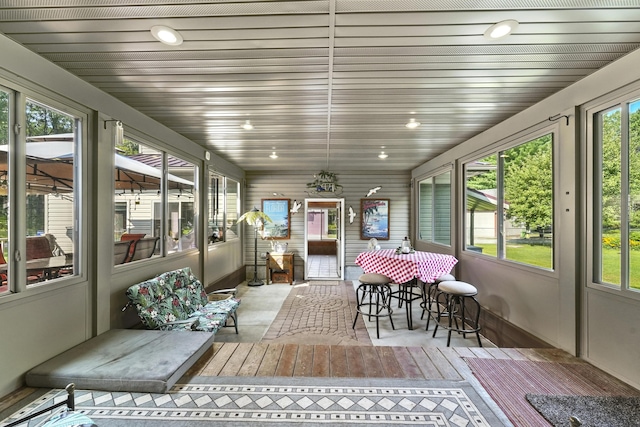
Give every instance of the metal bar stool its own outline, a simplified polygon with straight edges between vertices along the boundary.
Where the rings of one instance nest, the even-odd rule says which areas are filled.
[[[425,313],[428,313],[426,328],[425,330],[429,330],[430,321],[432,317],[436,317],[438,312],[437,308],[435,305],[436,295],[439,283],[446,281],[455,281],[456,279],[453,275],[449,274],[444,274],[436,279],[431,283],[423,283],[423,301],[421,304],[422,312],[421,319],[425,318],[424,317]]]
[[[356,290],[356,299],[357,303],[356,314],[352,328],[355,328],[356,322],[359,314],[365,315],[369,316],[369,320],[375,316],[377,337],[379,340],[379,317],[388,317],[391,323],[392,329],[396,330],[391,316],[393,312],[390,306],[390,301],[391,289],[389,285],[391,279],[381,274],[373,273],[366,273],[359,277],[360,284]],[[365,301],[368,295],[368,302]]]
[[[414,278],[408,282],[398,284],[398,290],[391,293],[391,298],[395,298],[398,299],[398,308],[402,308],[403,302],[405,303],[406,315],[408,327],[409,331],[413,329],[412,320],[412,301],[417,300],[424,300],[423,289],[418,286],[418,279]]]
[[[439,325],[449,330],[448,331],[447,347],[450,347],[451,333],[455,331],[462,334],[465,339],[467,333],[475,333],[480,347],[482,347],[479,331],[481,328],[479,324],[480,309],[480,305],[476,299],[477,289],[472,285],[468,283],[460,281],[443,281],[438,284],[435,301],[438,311],[433,337],[435,337]],[[472,302],[475,306],[475,313],[472,313],[466,305],[466,301]],[[440,325],[439,320],[443,317],[448,318],[448,324],[444,325]],[[445,307],[445,312],[441,312],[441,307]]]

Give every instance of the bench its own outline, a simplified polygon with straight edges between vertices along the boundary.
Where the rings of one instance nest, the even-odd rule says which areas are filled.
[[[126,292],[129,301],[128,305],[134,306],[142,323],[147,329],[162,330],[178,330],[216,332],[222,327],[226,326],[229,319],[232,319],[237,334],[238,332],[236,311],[241,299],[235,298],[235,289],[220,290],[208,295],[202,284],[192,272],[189,266],[181,269],[167,272],[153,278],[129,287]]]

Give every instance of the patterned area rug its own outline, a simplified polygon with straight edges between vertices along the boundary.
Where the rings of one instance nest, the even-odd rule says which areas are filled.
[[[505,414],[516,426],[522,427],[535,426],[548,427],[549,423],[529,403],[526,399],[526,394],[572,395],[595,396],[639,396],[640,392],[625,384],[609,376],[600,370],[587,363],[566,363],[470,358],[465,358],[465,361],[481,384]]]
[[[356,314],[356,298],[354,289],[351,281],[311,281],[294,286],[261,342],[279,343],[342,345],[371,345],[371,341],[361,316],[358,319],[355,329],[351,328]]]
[[[468,426],[485,427],[502,425],[470,385],[463,381],[307,378],[222,377],[192,377],[187,384],[177,383],[168,394],[133,393],[76,390],[76,409],[88,416],[101,427],[146,426],[301,426],[333,426],[337,425],[378,426],[402,425],[429,426]],[[55,401],[66,397],[64,390],[53,390],[46,393],[26,408],[29,413],[48,406]],[[34,426],[41,422],[41,418],[35,420],[28,426]],[[10,417],[2,421],[7,423],[14,418]]]

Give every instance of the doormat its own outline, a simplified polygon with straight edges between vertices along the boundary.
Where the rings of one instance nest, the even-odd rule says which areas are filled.
[[[549,425],[542,415],[531,406],[526,398],[527,394],[605,396],[629,396],[638,397],[640,392],[591,365],[587,363],[562,363],[546,361],[538,362],[527,360],[512,360],[463,358],[483,387],[514,425],[520,427]],[[569,426],[568,418],[564,425]]]
[[[569,420],[572,416],[578,419],[582,427],[598,427],[602,426],[613,427],[640,426],[640,397],[602,396],[572,396],[527,394],[526,398],[533,407],[548,421],[555,427],[565,427],[569,425]]]
[[[504,426],[467,381],[330,378],[238,377],[193,377],[178,383],[166,394],[75,390],[76,410],[88,416],[101,427],[148,426],[172,427],[185,426],[302,426],[326,426],[347,425],[368,426],[413,425],[486,427]],[[36,411],[64,398],[67,392],[55,389],[48,392],[28,406],[26,413]],[[44,420],[41,416],[28,425],[33,427]],[[1,421],[7,423],[20,417],[13,415]]]
[[[371,341],[362,317],[358,317],[355,329],[352,327],[356,313],[356,295],[351,281],[339,281],[337,286],[328,286],[311,282],[295,285],[283,303],[281,308],[262,339],[262,342],[277,343],[340,345],[372,345]]]

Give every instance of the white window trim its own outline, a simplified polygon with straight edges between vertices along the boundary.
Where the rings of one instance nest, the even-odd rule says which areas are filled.
[[[586,255],[584,269],[587,288],[599,290],[609,294],[640,301],[640,290],[633,290],[629,288],[629,282],[624,278],[629,276],[628,271],[621,271],[621,286],[596,282],[594,275],[594,258],[596,254],[595,243],[595,225],[594,209],[596,205],[596,197],[600,197],[599,189],[594,188],[595,175],[596,171],[594,167],[596,160],[595,156],[594,125],[593,119],[596,114],[604,111],[619,108],[624,111],[630,102],[640,100],[640,89],[637,85],[634,89],[624,88],[606,97],[599,98],[581,108],[581,114],[584,118],[583,137],[586,142],[584,168],[583,174],[586,189],[584,205],[585,225],[584,233],[586,245]],[[622,267],[629,267],[628,261],[623,261]],[[621,230],[621,240],[627,234]]]
[[[559,262],[559,242],[555,228],[558,223],[559,216],[557,199],[559,194],[558,163],[558,150],[560,135],[558,122],[551,125],[545,122],[496,142],[482,149],[466,155],[459,159],[459,166],[460,200],[460,225],[459,242],[460,252],[466,256],[475,257],[531,272],[559,278],[558,268]],[[465,192],[466,186],[466,164],[494,154],[498,156],[502,152],[549,134],[552,134],[552,159],[553,169],[552,173],[553,185],[553,222],[554,226],[553,241],[553,268],[550,269],[529,264],[521,263],[501,257],[500,249],[495,257],[466,249],[466,196]],[[504,196],[500,176],[498,176],[499,200]],[[499,230],[503,225],[499,217]]]

